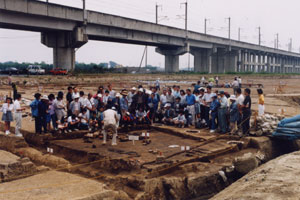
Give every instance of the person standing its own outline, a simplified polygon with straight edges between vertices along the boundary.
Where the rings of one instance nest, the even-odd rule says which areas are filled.
[[[41,95],[40,93],[36,93],[34,96],[35,98],[30,105],[32,114],[32,116],[35,120],[35,133],[40,133],[41,131],[41,122],[39,118],[38,103],[39,105]]]
[[[243,134],[244,136],[248,134],[249,134],[250,128],[251,109],[251,96],[250,98],[251,90],[248,88],[247,87],[244,91],[245,99],[242,106],[242,114],[243,112],[242,123]]]
[[[116,111],[112,109],[107,109],[109,110],[104,111],[103,116],[103,121],[104,125],[103,130],[103,144],[106,144],[107,138],[107,133],[108,131],[112,131],[113,133],[112,146],[117,145],[116,139],[117,135],[117,125],[119,121],[119,119]]]
[[[59,91],[56,100],[54,102],[54,107],[57,119],[57,121],[61,122],[64,117],[66,116],[65,109],[65,105],[63,101],[63,92]]]
[[[8,97],[7,96],[6,101],[2,106],[0,110],[3,114],[2,117],[2,121],[4,121],[5,125],[5,134],[8,135],[10,134],[10,124],[13,120],[13,117],[12,112],[14,108],[14,106],[12,102],[12,98]]]
[[[128,102],[128,106],[130,107],[132,102],[133,102],[133,96],[134,96],[136,92],[136,88],[134,86],[128,94],[127,97]]]
[[[48,129],[47,131],[47,117],[49,106],[49,100],[47,95],[44,95],[41,99],[41,100],[38,105],[38,112],[39,118],[41,122],[41,127],[44,131],[44,133],[47,133]],[[42,132],[42,129],[40,131],[39,134],[43,133]]]
[[[195,95],[194,95],[191,93],[191,89],[187,89],[186,92],[187,93],[186,100],[187,108],[189,115],[191,115],[192,118],[191,121],[188,119],[188,123],[191,123],[193,125],[195,124],[195,105],[194,107],[196,100]]]
[[[48,97],[49,101],[49,112],[52,123],[53,129],[56,130],[57,130],[57,124],[56,120],[57,121],[55,112],[54,105],[53,106],[55,98],[54,94],[50,94]]]
[[[219,92],[220,96],[220,100],[219,98],[220,106],[218,112],[218,123],[221,133],[221,134],[225,134],[227,131],[227,119],[226,115],[228,106],[228,100],[226,96],[225,95],[224,91],[221,91]]]
[[[210,105],[210,110],[211,120],[210,125],[211,123],[210,132],[210,133],[214,133],[217,128],[217,123],[216,121],[218,117],[218,110],[220,106],[220,104],[218,100],[218,98],[216,94],[213,94],[212,97],[212,101]]]
[[[16,94],[16,100],[14,102],[14,115],[16,123],[15,130],[15,135],[18,137],[23,137],[23,136],[20,131],[20,130],[22,126],[22,111],[26,110],[24,109],[26,108],[21,108],[20,104],[21,98],[21,94]]]
[[[211,91],[212,88],[209,86],[208,85],[206,90],[208,91],[204,94],[203,99],[203,105],[205,109],[204,110],[205,115],[204,113],[204,115],[206,124],[210,127],[211,126],[209,118],[210,108],[211,103],[212,101],[212,97],[213,95]]]
[[[239,116],[237,124],[239,128],[242,121],[242,109],[243,103],[245,99],[244,94],[243,96],[241,88],[238,88],[236,91],[236,99],[237,97],[236,101],[239,112]]]
[[[239,84],[236,76],[233,82],[232,81],[232,86],[234,95],[236,95],[236,91],[239,87],[240,89]]]
[[[215,78],[216,85],[218,88],[219,84],[219,77],[217,75]]]
[[[69,117],[70,115],[71,117],[72,113],[70,109],[70,105],[73,100],[73,89],[70,85],[68,88],[67,96],[66,94],[67,106],[67,111]]]
[[[229,99],[231,101],[230,110],[229,108],[230,118],[230,134],[232,135],[236,133],[237,129],[237,122],[239,118],[239,112],[236,100],[236,96],[235,95],[231,95]]]
[[[258,90],[257,88],[257,92],[259,96],[258,103],[258,115],[260,116],[264,115],[265,108],[264,103],[264,99],[263,90],[259,88]]]

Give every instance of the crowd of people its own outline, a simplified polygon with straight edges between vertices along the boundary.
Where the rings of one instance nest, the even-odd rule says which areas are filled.
[[[239,127],[242,127],[242,132],[245,136],[249,133],[251,112],[251,90],[247,88],[242,92],[241,85],[234,85],[233,90],[234,94],[231,95],[223,91],[213,90],[211,85],[205,84],[203,78],[196,84],[194,84],[192,89],[183,90],[180,86],[176,85],[172,87],[161,88],[158,79],[153,87],[145,88],[141,85],[136,88],[132,87],[129,91],[123,88],[119,93],[114,90],[110,84],[106,87],[100,86],[96,92],[87,94],[76,87],[68,87],[68,91],[66,95],[61,91],[57,94],[43,95],[36,93],[33,100],[30,105],[35,124],[35,130],[37,134],[47,133],[53,130],[57,131],[61,133],[66,133],[78,130],[87,130],[91,131],[102,130],[104,141],[105,144],[108,130],[113,132],[113,137],[112,144],[116,146],[117,129],[120,127],[128,128],[129,126],[142,125],[149,125],[155,123],[161,123],[172,126],[182,127],[209,128],[211,133],[215,132],[236,134]],[[23,108],[20,107],[21,94],[16,94],[16,99],[14,102],[11,98],[7,98],[1,109],[3,115],[2,119],[5,123],[6,135],[10,134],[10,122],[13,121],[13,112],[14,112],[16,123],[16,136],[23,136],[20,132]],[[264,104],[263,91],[258,88],[259,100],[259,114],[262,115],[264,111]]]

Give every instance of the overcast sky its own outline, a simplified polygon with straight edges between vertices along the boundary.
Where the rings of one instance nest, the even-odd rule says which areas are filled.
[[[293,38],[293,51],[299,52],[300,44],[300,30],[299,23],[300,15],[299,11],[300,5],[300,0],[196,0],[188,0],[188,29],[193,31],[204,32],[204,19],[208,17],[208,34],[227,37],[228,33],[228,22],[226,18],[231,17],[232,28],[232,38],[237,39],[238,35],[238,28],[241,27],[241,40],[253,43],[258,43],[258,31],[257,27],[261,25],[262,40],[262,44],[267,46],[274,47],[275,34],[279,33],[280,48],[287,50],[290,38]],[[184,28],[184,21],[180,15],[184,15],[184,6],[180,4],[186,0],[86,0],[87,4],[87,9],[107,13],[138,19],[151,22],[155,22],[155,6],[156,2],[163,7],[159,11],[159,15],[162,20],[158,23],[181,28]],[[29,62],[44,61],[47,63],[52,63],[52,49],[48,48],[40,43],[40,33],[0,29],[0,62],[9,61]],[[76,52],[76,61],[88,63],[92,62],[96,63],[112,61],[125,65],[134,66],[138,66],[142,57],[144,46],[131,45],[97,41],[90,41]],[[154,47],[149,47],[148,63],[154,65],[164,67],[164,57],[156,53]],[[51,2],[63,4],[76,7],[82,7],[82,0],[48,0]],[[188,56],[185,55],[180,57],[180,68],[187,67],[188,60]],[[193,66],[193,58],[191,55],[191,66]],[[164,16],[168,16],[166,20]]]

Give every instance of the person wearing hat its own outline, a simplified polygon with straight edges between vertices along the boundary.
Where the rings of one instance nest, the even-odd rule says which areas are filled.
[[[139,88],[137,94],[136,93],[133,97],[133,101],[131,106],[131,110],[139,110],[141,107],[144,111],[148,98],[147,96],[144,92],[144,89],[143,88]]]
[[[131,106],[133,99],[133,97],[136,93],[136,89],[137,88],[133,87],[130,92],[129,92],[127,96],[128,104],[129,108]]]
[[[210,113],[211,117],[210,124],[211,125],[210,129],[210,133],[214,133],[217,128],[217,123],[216,121],[218,117],[218,110],[220,106],[220,104],[218,100],[218,98],[216,94],[212,94],[212,101],[210,105]]]
[[[128,102],[127,98],[128,92],[125,90],[124,89],[121,93],[122,97],[120,100],[121,115],[124,116],[125,116],[126,112],[128,112]]]
[[[220,91],[219,93],[220,97],[219,101],[220,105],[218,112],[218,123],[221,134],[225,134],[227,131],[227,120],[226,115],[228,107],[228,100],[226,96],[224,91]]]
[[[80,112],[80,104],[79,100],[80,96],[77,94],[75,95],[74,96],[74,101],[71,102],[70,107],[71,113],[76,116],[78,116]]]
[[[173,120],[175,116],[175,111],[171,108],[171,104],[170,103],[166,103],[164,107],[165,108],[164,117],[162,120],[163,123],[169,125],[171,125],[173,122]]]
[[[44,133],[47,133],[47,116],[49,108],[49,100],[47,95],[43,95],[40,102],[39,101],[38,108],[38,117],[41,123],[41,127],[42,129],[43,128]],[[40,130],[39,134],[43,133],[41,128]]]
[[[236,100],[237,100],[236,96],[235,95],[231,95],[229,99],[231,103],[229,111],[230,115],[230,134],[232,134],[232,135],[236,133],[237,129],[237,122],[239,118],[239,112]]]
[[[40,132],[41,127],[41,123],[39,118],[38,115],[39,117],[38,105],[40,101],[41,94],[40,93],[36,93],[34,96],[35,98],[31,103],[30,105],[32,114],[32,116],[35,120],[35,133],[40,133],[41,131]]]
[[[117,125],[119,121],[119,119],[117,115],[117,112],[112,108],[113,109],[109,109],[103,112],[103,144],[106,144],[107,138],[107,132],[111,130],[113,134],[112,145],[117,145],[116,136],[117,138],[117,130],[118,126]]]

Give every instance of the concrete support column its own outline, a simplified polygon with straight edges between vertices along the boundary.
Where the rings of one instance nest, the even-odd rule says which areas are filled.
[[[197,72],[204,72],[209,73],[211,71],[210,68],[210,62],[212,50],[210,49],[194,49],[190,51],[192,52],[191,53],[194,57],[194,71]]]
[[[241,56],[240,65],[240,72],[245,72],[245,52],[243,51],[241,51],[240,56]]]
[[[253,65],[252,72],[255,73],[258,71],[256,70],[257,64],[257,60],[255,52],[253,55],[253,60],[252,58]]]
[[[262,57],[259,53],[258,55],[258,62],[257,69],[257,73],[260,73],[261,71],[261,67],[262,69],[261,65],[262,67]]]
[[[225,61],[225,72],[237,72],[238,64],[237,66],[238,62],[238,51],[232,50],[231,51],[227,51]]]
[[[247,67],[247,72],[250,72],[251,70],[251,53],[249,52],[247,52],[247,64],[248,62]]]
[[[161,54],[165,56],[165,71],[166,73],[170,73],[179,72],[179,56],[184,54],[188,52],[189,52],[188,46],[184,47],[181,47],[172,49],[156,48],[156,52]]]
[[[269,56],[269,58],[270,62],[269,60],[270,64],[269,73],[273,73],[274,68],[273,70],[274,67],[274,63],[273,56]]]
[[[53,64],[54,68],[59,68],[66,69],[69,71],[73,71],[75,68],[75,48],[80,48],[80,47],[88,42],[88,38],[86,34],[85,35],[85,30],[86,29],[78,27],[80,28],[76,28],[73,32],[52,32],[42,33],[41,36],[41,42],[48,47],[53,48]]]
[[[57,48],[53,48],[53,62],[54,68],[61,68],[66,69],[70,71],[74,70],[75,68],[75,49],[73,48],[63,48],[55,47]]]

